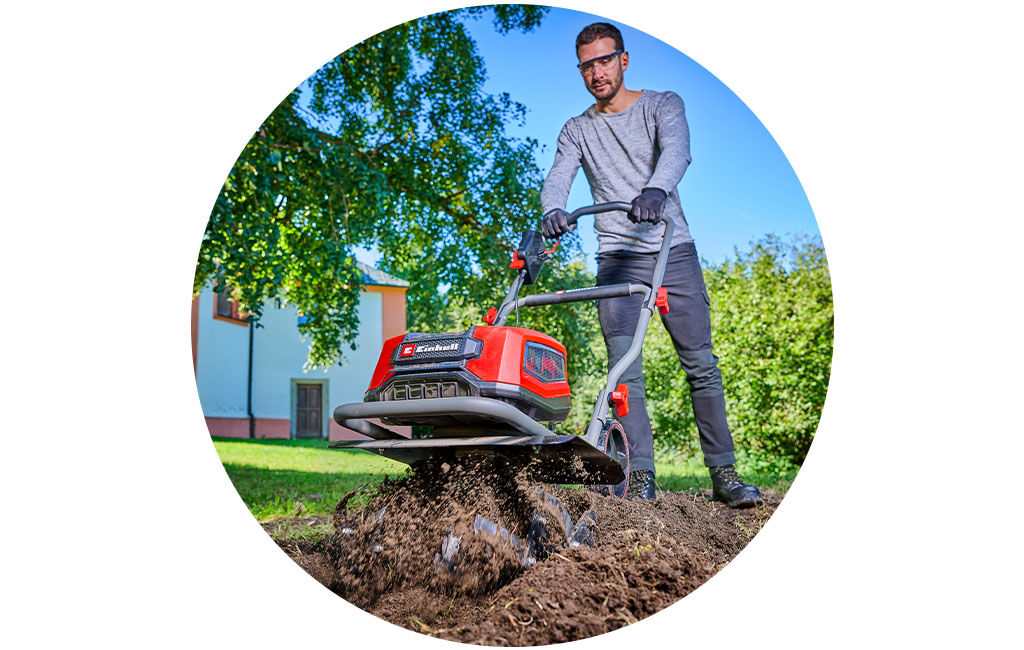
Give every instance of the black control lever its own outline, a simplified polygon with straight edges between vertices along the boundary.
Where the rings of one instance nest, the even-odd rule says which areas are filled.
[[[531,285],[538,279],[547,256],[544,246],[544,239],[541,232],[534,230],[528,230],[523,233],[520,244],[513,257],[512,268],[525,270],[524,285]]]

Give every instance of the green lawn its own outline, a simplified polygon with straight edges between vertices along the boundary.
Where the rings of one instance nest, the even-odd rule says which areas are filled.
[[[385,475],[398,476],[403,475],[407,466],[370,453],[329,450],[325,440],[243,440],[214,437],[213,442],[228,475],[251,512],[261,522],[278,517],[296,515],[301,501],[303,514],[330,514],[339,499],[351,490],[363,484],[381,481]],[[319,500],[309,495],[323,496]]]
[[[712,485],[707,467],[704,466],[702,458],[685,458],[674,455],[670,456],[656,454],[657,480],[658,487],[666,491],[683,491],[699,489],[711,489]],[[771,474],[752,472],[740,463],[736,466],[745,481],[756,485],[761,488],[769,488],[786,492],[796,475],[795,471],[784,474]]]
[[[407,466],[367,452],[328,450],[326,440],[244,440],[225,438],[213,438],[213,443],[230,478],[250,511],[261,522],[301,513],[305,515],[330,514],[338,500],[351,490],[363,484],[379,482],[387,475],[396,477],[404,474]],[[707,470],[699,459],[689,459],[662,457],[657,459],[658,486],[667,491],[711,488]],[[745,478],[763,487],[786,489],[793,476],[745,474]]]

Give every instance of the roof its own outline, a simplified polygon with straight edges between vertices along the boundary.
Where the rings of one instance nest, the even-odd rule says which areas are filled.
[[[406,287],[410,286],[409,282],[363,263],[357,261],[356,266],[362,272],[364,285],[379,286]]]

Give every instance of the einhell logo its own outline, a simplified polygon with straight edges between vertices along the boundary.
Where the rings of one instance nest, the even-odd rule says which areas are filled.
[[[442,352],[457,351],[460,347],[460,343],[456,341],[448,344],[438,344],[423,346],[419,346],[414,351],[420,353],[437,352]]]
[[[399,353],[399,358],[410,357],[419,354],[445,352],[456,352],[460,350],[462,342],[456,341],[448,343],[422,344],[406,344],[401,346]]]

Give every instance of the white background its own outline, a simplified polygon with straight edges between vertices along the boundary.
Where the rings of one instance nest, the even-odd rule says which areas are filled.
[[[208,440],[195,390],[189,352],[190,283],[204,225],[222,181],[253,129],[293,87],[331,57],[394,23],[457,4],[409,1],[360,3],[357,11],[340,2],[64,3],[7,6],[2,19],[2,142],[5,418],[2,464],[2,632],[11,647],[65,645],[278,647],[446,644],[379,622],[308,579],[261,531],[232,489]],[[800,178],[819,221],[833,275],[836,319],[835,357],[828,400],[811,454],[785,502],[745,552],[696,593],[638,625],[583,643],[585,647],[628,647],[659,642],[676,647],[1008,646],[1020,642],[1015,621],[1021,610],[1021,451],[1019,347],[1021,175],[1020,20],[1009,3],[751,2],[629,3],[597,1],[564,3],[641,29],[695,58],[741,97],[774,135]]]

